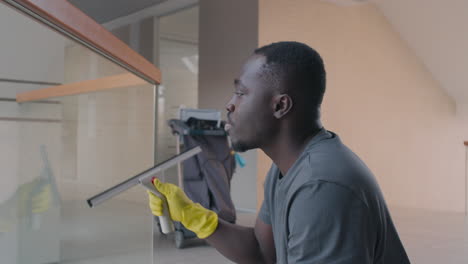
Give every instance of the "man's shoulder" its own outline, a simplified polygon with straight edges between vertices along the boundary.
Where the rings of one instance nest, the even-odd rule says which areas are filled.
[[[322,206],[331,206],[337,209],[340,208],[347,208],[349,203],[354,203],[367,208],[367,203],[362,198],[354,189],[347,185],[337,182],[320,179],[308,181],[302,184],[297,188],[291,189],[289,193],[290,202],[293,202],[298,199],[307,199],[309,206],[316,208]]]
[[[291,196],[305,187],[310,188],[318,184],[327,186],[326,190],[332,190],[343,193],[350,192],[359,199],[367,203],[368,198],[365,194],[375,193],[374,194],[380,193],[380,189],[372,173],[362,161],[351,151],[343,145],[340,150],[335,151],[317,152],[309,152],[300,168],[291,182],[289,188],[289,195]]]

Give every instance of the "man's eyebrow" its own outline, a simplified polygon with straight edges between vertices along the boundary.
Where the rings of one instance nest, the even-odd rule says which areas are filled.
[[[236,88],[238,87],[242,88],[246,88],[243,84],[240,79],[234,79],[234,84]]]

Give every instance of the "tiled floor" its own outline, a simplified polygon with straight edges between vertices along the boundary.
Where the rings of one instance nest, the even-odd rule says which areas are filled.
[[[99,210],[75,207],[68,215],[65,210],[63,217],[64,226],[62,244],[62,263],[79,264],[124,264],[151,263],[151,218],[145,205],[126,203],[110,203],[102,206]],[[468,223],[464,214],[433,212],[419,210],[393,209],[392,212],[394,220],[412,263],[433,264],[459,264],[468,263]],[[209,264],[231,263],[209,246],[194,240],[189,247],[181,250],[175,248],[173,237],[159,235],[155,241],[156,249],[154,257],[154,263],[159,264],[171,263],[176,264],[182,263]],[[248,226],[252,226],[255,219],[255,214],[239,214],[239,223]]]

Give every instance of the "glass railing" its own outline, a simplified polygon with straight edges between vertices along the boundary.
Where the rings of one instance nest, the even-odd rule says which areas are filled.
[[[0,177],[0,263],[11,264],[74,263],[152,263],[152,217],[147,205],[145,190],[135,187],[94,208],[89,208],[86,201],[89,197],[154,165],[155,87],[143,81],[138,85],[118,88],[22,103],[16,103],[15,96],[20,93],[89,80],[96,80],[128,73],[128,71],[78,43],[65,38],[47,27],[0,4],[0,31],[1,35],[0,64],[0,163],[2,170]]]
[[[197,81],[198,47],[196,43],[186,43],[163,34],[159,44],[159,61],[166,74],[165,85],[156,92],[156,87],[124,68],[89,47],[68,38],[28,17],[0,4],[0,101],[0,206],[0,264],[82,263],[231,263],[212,248],[191,234],[181,238],[176,233],[162,235],[147,205],[147,193],[141,186],[135,186],[93,208],[88,207],[87,199],[139,173],[176,154],[176,138],[167,125],[167,119],[177,118],[180,107],[197,108]],[[161,17],[161,33],[170,33],[169,20],[176,21],[193,13],[198,17],[198,9],[194,7],[175,14]],[[178,170],[170,168],[160,177],[167,181],[177,183]],[[238,214],[238,224],[253,225],[254,214]],[[23,103],[17,103],[18,94],[24,98],[37,98]]]

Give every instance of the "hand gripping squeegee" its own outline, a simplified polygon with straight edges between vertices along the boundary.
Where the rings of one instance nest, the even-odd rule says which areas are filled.
[[[140,184],[163,200],[163,216],[159,216],[159,220],[161,225],[161,229],[164,234],[170,233],[175,230],[173,224],[169,216],[169,212],[167,202],[164,196],[158,192],[152,183],[152,179],[156,174],[169,168],[201,152],[201,148],[197,146],[167,160],[120,183],[92,197],[87,200],[88,205],[93,208],[99,204],[136,185]]]

